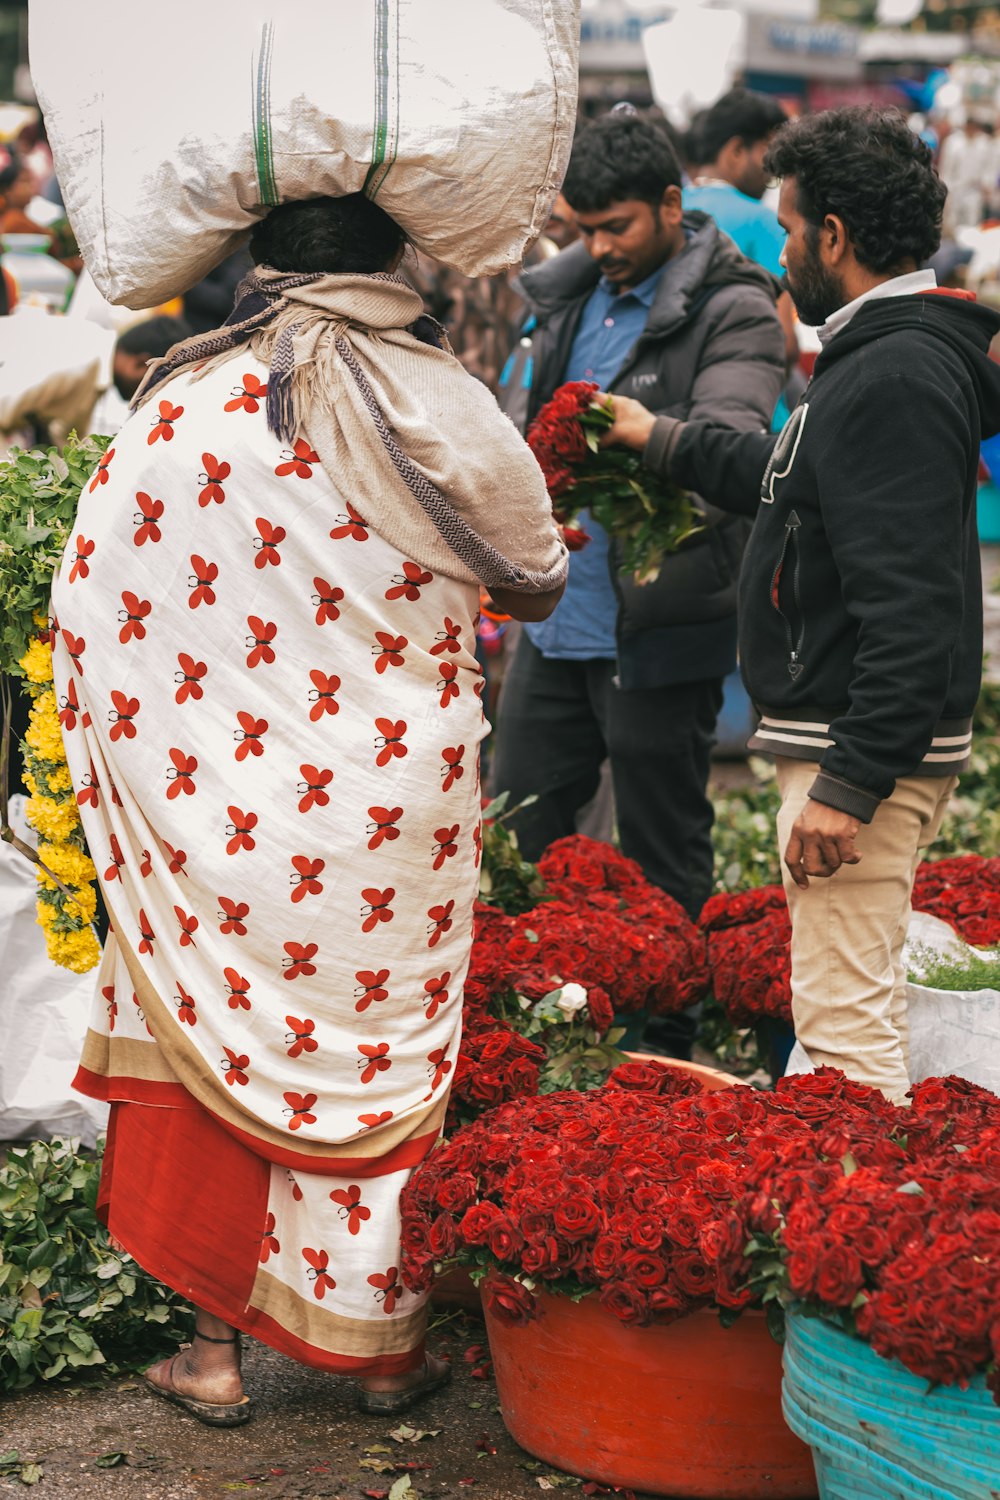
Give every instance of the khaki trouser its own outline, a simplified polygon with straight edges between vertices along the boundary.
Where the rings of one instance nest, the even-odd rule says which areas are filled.
[[[909,1084],[905,970],[902,961],[914,876],[923,851],[935,838],[957,779],[914,776],[899,780],[892,796],[881,804],[871,824],[861,826],[855,845],[862,861],[827,878],[811,878],[808,890],[799,890],[782,864],[782,873],[792,924],[791,959],[792,1012],[797,1038],[815,1066],[828,1065],[842,1069],[849,1077],[881,1089],[894,1103],[905,1103]],[[775,765],[783,803],[776,821],[782,860],[794,822],[802,809],[818,769],[817,763],[779,757]]]

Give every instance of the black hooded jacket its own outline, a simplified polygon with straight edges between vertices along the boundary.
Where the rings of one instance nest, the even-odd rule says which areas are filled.
[[[1000,431],[1000,369],[987,356],[991,340],[1000,330],[1000,315],[966,300],[933,292],[871,300],[828,343],[817,360],[812,381],[781,435],[734,435],[703,424],[657,423],[644,457],[650,466],[755,519],[740,579],[740,652],[744,680],[762,718],[752,746],[821,763],[812,796],[868,822],[899,777],[915,774],[946,776],[964,768],[981,674],[983,640],[980,559],[975,508],[980,439]]]
[[[692,212],[683,216],[688,242],[661,282],[644,329],[608,389],[634,398],[654,412],[720,424],[742,432],[767,427],[784,379],[784,342],[775,308],[777,279],[744,257],[707,214]],[[737,576],[748,529],[743,520],[710,509],[707,526],[678,553],[667,559],[657,580],[640,586],[617,570],[612,546],[613,580],[620,604],[617,626],[619,680],[623,689],[644,688],[723,675],[735,665]],[[577,243],[552,259],[524,272],[519,284],[534,317],[527,389],[516,381],[500,390],[501,405],[523,429],[562,383],[582,312],[602,273],[583,245]]]

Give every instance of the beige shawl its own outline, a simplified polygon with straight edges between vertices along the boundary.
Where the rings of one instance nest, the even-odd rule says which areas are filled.
[[[283,437],[306,436],[337,487],[378,533],[418,565],[464,581],[529,593],[548,592],[564,580],[568,554],[553,519],[542,474],[528,447],[487,389],[467,373],[448,348],[426,343],[413,329],[423,315],[421,299],[405,280],[393,274],[290,276],[262,266],[241,287],[238,305],[224,329],[183,342],[152,368],[135,401],[138,406],[160,390],[163,379],[198,362],[206,369],[235,356],[245,343],[269,368],[268,421]]]

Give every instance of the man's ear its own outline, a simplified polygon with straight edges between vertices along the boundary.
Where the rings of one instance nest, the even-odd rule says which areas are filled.
[[[682,191],[681,186],[669,186],[664,191],[661,203],[661,215],[667,225],[675,225],[679,223],[683,214]]]
[[[822,232],[827,254],[826,257],[830,265],[838,265],[850,251],[851,247],[850,235],[842,219],[836,215],[828,214],[824,219]]]

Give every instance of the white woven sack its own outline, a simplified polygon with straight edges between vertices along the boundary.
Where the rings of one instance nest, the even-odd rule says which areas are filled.
[[[401,224],[418,248],[467,274],[492,274],[516,263],[543,226],[565,170],[575,124],[580,0],[280,0],[173,0],[168,10],[131,0],[30,0],[31,67],[68,213],[87,267],[109,301],[139,308],[158,304],[186,290],[241,243],[263,212],[279,202],[364,190]]]

